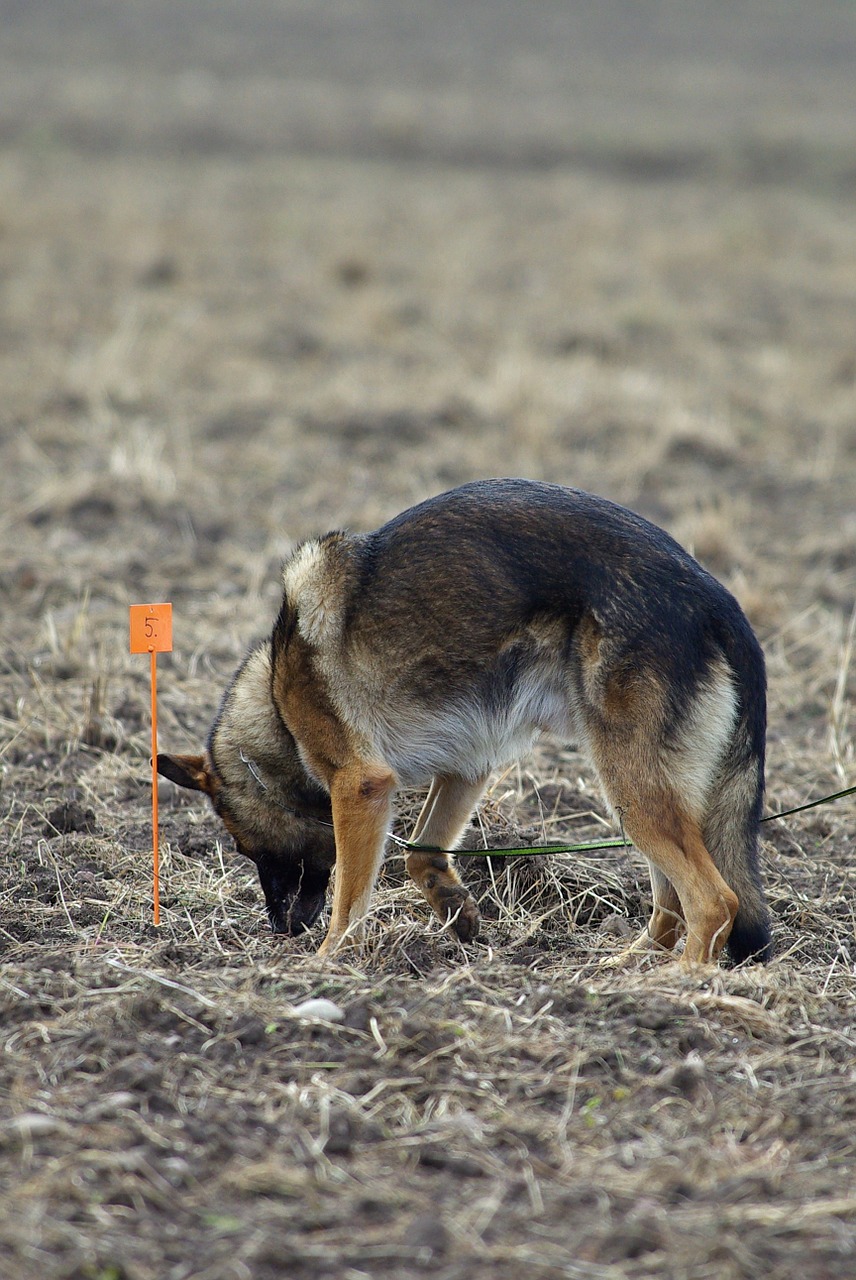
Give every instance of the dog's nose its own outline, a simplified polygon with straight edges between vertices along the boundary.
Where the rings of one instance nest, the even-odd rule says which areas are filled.
[[[325,898],[324,894],[303,895],[297,894],[268,907],[268,913],[273,933],[296,936],[311,928],[323,909]]]

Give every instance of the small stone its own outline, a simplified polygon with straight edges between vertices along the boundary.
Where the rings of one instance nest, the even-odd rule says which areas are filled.
[[[8,1135],[25,1141],[38,1137],[54,1134],[64,1127],[62,1122],[56,1118],[39,1113],[25,1113],[12,1118],[2,1127]]]
[[[343,1021],[345,1017],[345,1010],[332,1001],[325,998],[309,998],[293,1008],[293,1014],[298,1017],[332,1023],[338,1023]]]

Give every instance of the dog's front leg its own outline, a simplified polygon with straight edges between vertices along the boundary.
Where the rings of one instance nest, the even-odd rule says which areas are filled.
[[[449,923],[459,939],[465,942],[473,940],[479,932],[479,914],[477,905],[462,883],[447,852],[434,853],[411,850],[405,860],[407,871],[418,886],[436,914],[445,923]],[[451,776],[434,778],[413,835],[413,841],[446,851],[455,847],[486,785],[486,777],[473,780]]]
[[[319,955],[327,955],[336,949],[349,931],[353,935],[366,913],[382,857],[386,835],[389,827],[396,780],[392,772],[382,766],[357,762],[341,769],[333,776],[330,789],[336,845],[336,871],[331,920],[327,934],[319,950]]]

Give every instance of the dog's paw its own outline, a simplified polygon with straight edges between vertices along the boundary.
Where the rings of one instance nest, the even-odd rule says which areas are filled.
[[[480,924],[480,913],[474,900],[463,886],[456,885],[441,888],[438,893],[439,903],[438,914],[451,928],[461,942],[472,942],[478,935]]]

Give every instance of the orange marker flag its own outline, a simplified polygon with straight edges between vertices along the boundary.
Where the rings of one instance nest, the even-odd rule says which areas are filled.
[[[156,658],[157,652],[172,652],[172,606],[169,602],[146,605],[134,605],[130,607],[130,650],[132,654],[149,653],[151,665],[152,811],[153,841],[153,880],[154,924],[159,926],[159,867],[157,757],[157,679]]]

